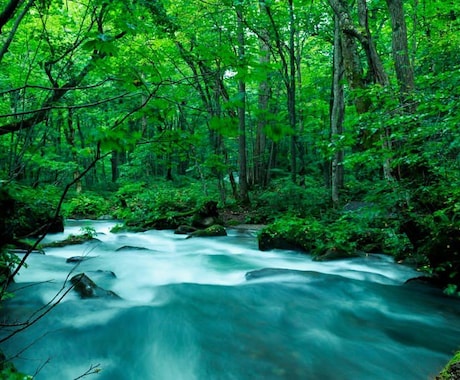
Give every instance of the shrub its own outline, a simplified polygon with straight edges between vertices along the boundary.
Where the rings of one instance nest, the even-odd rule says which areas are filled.
[[[111,205],[110,201],[103,197],[103,196],[88,192],[84,192],[73,197],[68,201],[64,203],[63,208],[63,212],[64,216],[74,218],[96,218],[106,214],[109,214],[111,209]]]
[[[270,187],[254,197],[254,208],[258,211],[251,222],[272,222],[278,218],[285,215],[291,215],[297,217],[320,216],[330,203],[327,189],[314,179],[309,177],[304,177],[304,184],[300,185],[293,183],[290,178],[283,178],[272,181]]]

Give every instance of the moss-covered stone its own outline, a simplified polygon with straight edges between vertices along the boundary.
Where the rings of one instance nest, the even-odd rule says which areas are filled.
[[[459,380],[460,378],[460,351],[458,351],[436,378],[438,380]]]
[[[92,234],[88,234],[84,233],[86,234],[76,235],[69,235],[66,239],[59,241],[52,242],[50,243],[42,244],[42,248],[55,247],[62,247],[70,245],[77,245],[82,244],[89,241],[96,241],[98,240],[94,238]]]
[[[196,237],[210,237],[223,236],[227,236],[227,233],[225,229],[222,225],[214,225],[202,230],[197,230],[191,233],[187,238]]]

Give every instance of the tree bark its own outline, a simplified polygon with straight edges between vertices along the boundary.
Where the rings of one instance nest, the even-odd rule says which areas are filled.
[[[239,191],[239,200],[242,205],[249,205],[248,185],[247,176],[247,163],[246,140],[246,122],[245,118],[246,108],[246,87],[244,75],[240,74],[240,78],[238,81],[238,89],[240,100],[240,104],[238,107],[239,133]],[[239,67],[241,71],[246,71],[245,56],[244,20],[242,5],[238,4],[236,7],[237,19],[238,52]]]
[[[267,123],[267,115],[269,111],[269,102],[271,90],[270,85],[269,78],[267,77],[259,83],[258,90],[258,106],[257,127],[254,154],[254,183],[263,187],[267,186],[267,176],[268,156],[266,152],[267,140],[265,130]],[[261,38],[259,38],[259,62],[264,69],[270,62],[270,52],[269,39],[270,39],[268,31],[265,28],[261,33]],[[259,6],[261,13],[264,12],[265,2],[261,0],[259,2]]]
[[[408,95],[414,90],[415,86],[414,73],[412,65],[410,61],[407,36],[407,27],[406,25],[402,0],[386,0],[390,16],[392,31],[392,52],[396,74],[399,86],[401,104],[405,105]]]
[[[343,79],[344,73],[342,50],[342,43],[341,34],[338,16],[334,16],[334,42],[333,65],[333,75],[331,101],[330,114],[331,136],[331,141],[334,147],[334,152],[331,164],[331,197],[334,204],[338,204],[340,197],[340,189],[343,188],[344,180],[344,170],[343,166],[344,152],[342,148],[335,145],[340,144],[340,139],[343,133],[343,124],[345,108]]]
[[[295,51],[295,17],[294,13],[293,0],[289,0],[289,68],[287,93],[288,97],[288,104],[289,124],[292,130],[291,143],[291,177],[293,182],[296,182],[297,174],[297,153],[296,108],[296,70],[295,66],[296,62]]]
[[[337,17],[340,29],[341,39],[341,47],[343,59],[344,70],[349,86],[351,90],[361,89],[365,89],[364,71],[360,60],[357,43],[359,33],[354,26],[347,7],[343,4],[341,0],[329,0],[329,3],[334,12]],[[356,109],[359,114],[367,112],[371,105],[370,99],[365,95],[356,95],[353,100]]]

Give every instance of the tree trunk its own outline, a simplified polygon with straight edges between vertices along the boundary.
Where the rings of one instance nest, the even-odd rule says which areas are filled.
[[[247,170],[246,134],[246,123],[245,119],[246,105],[246,89],[245,78],[240,74],[240,78],[238,81],[238,93],[239,91],[240,104],[238,108],[239,132],[239,191],[239,200],[242,205],[248,205],[250,202],[248,193]],[[246,71],[245,56],[244,20],[241,3],[236,6],[237,17],[238,55],[240,70]]]
[[[264,130],[267,124],[267,115],[269,111],[269,102],[271,90],[268,77],[260,81],[258,88],[258,106],[257,127],[254,154],[254,183],[260,186],[265,187],[267,184],[267,171],[268,159],[266,151],[267,140],[266,135]],[[263,68],[267,67],[270,62],[270,47],[268,43],[270,37],[268,32],[265,28],[261,33],[262,37],[259,41],[259,62]],[[259,1],[259,5],[261,12],[264,12],[265,2],[263,1]]]
[[[407,31],[402,0],[386,0],[390,16],[392,31],[392,52],[400,93],[400,100],[402,105],[404,106],[407,100],[407,96],[415,89],[413,68],[410,62],[407,35]],[[412,108],[407,111],[414,111]]]
[[[347,7],[343,4],[341,0],[328,0],[334,12],[338,19],[341,35],[341,47],[343,59],[344,71],[349,86],[351,90],[364,89],[365,85],[363,70],[359,55],[358,48],[356,41],[358,32],[356,32]],[[360,114],[367,112],[372,104],[370,100],[366,95],[360,94],[354,97],[353,101],[357,112]]]
[[[342,47],[345,71],[349,85],[352,90],[357,90],[365,89],[369,83],[379,84],[382,86],[389,86],[389,80],[377,51],[370,32],[368,24],[368,13],[366,0],[358,0],[358,4],[359,28],[354,25],[347,2],[343,0],[328,0],[338,19],[342,35]],[[359,149],[366,149],[372,146],[379,139],[384,149],[391,150],[391,142],[388,137],[392,132],[384,126],[379,133],[369,132],[368,128],[363,130],[360,137],[360,144]],[[357,113],[362,114],[368,112],[372,105],[372,102],[368,95],[356,95],[355,102]],[[368,71],[366,77],[364,77],[358,51],[355,40],[359,41],[366,55],[368,66]],[[385,178],[392,179],[391,166],[387,159],[382,164]]]
[[[291,143],[291,173],[292,181],[296,183],[297,171],[297,151],[296,118],[296,70],[295,65],[296,61],[295,52],[295,18],[293,4],[293,0],[289,0],[289,63],[288,86],[287,88],[288,104],[289,124],[292,130]]]
[[[344,151],[340,146],[340,139],[343,133],[343,124],[345,108],[343,79],[344,73],[341,38],[341,34],[338,16],[334,16],[334,42],[333,65],[333,75],[331,101],[330,113],[331,135],[331,141],[334,148],[334,152],[331,165],[331,197],[334,204],[339,202],[339,195],[340,190],[343,186],[343,165]]]
[[[76,192],[79,193],[82,191],[82,184],[79,167],[79,161],[77,152],[77,148],[75,140],[76,133],[74,125],[74,118],[72,109],[69,109],[67,115],[67,129],[64,129],[67,142],[71,147],[72,160],[77,166],[73,173],[73,177],[75,181],[76,187]]]
[[[378,53],[368,25],[368,12],[366,0],[358,0],[358,5],[359,23],[364,32],[357,35],[365,52],[369,68],[368,75],[368,82],[379,84],[386,87],[389,83],[388,76],[385,71],[382,62]]]

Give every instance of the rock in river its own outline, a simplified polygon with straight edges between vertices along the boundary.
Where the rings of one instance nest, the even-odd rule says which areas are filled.
[[[76,275],[71,278],[71,282],[74,287],[74,290],[79,294],[81,298],[108,298],[106,297],[121,298],[117,294],[112,291],[101,288],[84,273],[81,273]]]

